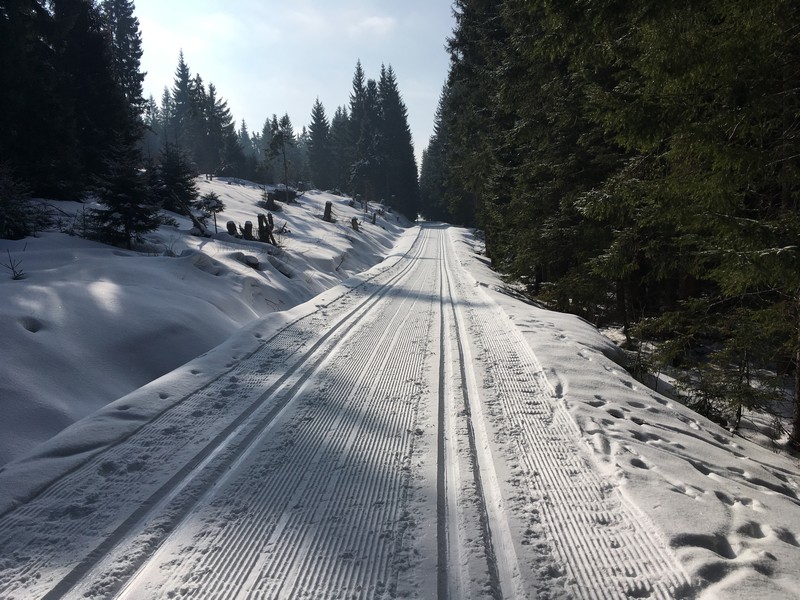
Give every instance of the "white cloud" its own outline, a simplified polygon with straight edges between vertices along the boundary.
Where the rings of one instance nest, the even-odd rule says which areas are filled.
[[[394,18],[382,16],[370,16],[364,17],[349,25],[347,28],[348,33],[354,37],[360,36],[383,37],[387,36],[395,29],[397,22]]]
[[[331,19],[321,11],[310,8],[300,11],[296,10],[292,11],[287,14],[287,20],[292,26],[292,33],[300,36],[315,35],[324,35],[328,33],[331,23]]]

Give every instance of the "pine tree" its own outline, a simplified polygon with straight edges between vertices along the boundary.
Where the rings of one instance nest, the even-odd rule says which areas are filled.
[[[338,106],[332,118],[329,135],[332,159],[332,180],[334,189],[341,191],[349,190],[349,172],[352,162],[351,158],[352,140],[352,130],[346,106]]]
[[[446,196],[447,164],[447,131],[445,125],[445,114],[448,89],[446,85],[442,90],[434,119],[434,130],[427,147],[423,152],[419,181],[420,193],[420,213],[427,219],[451,222],[455,220],[449,209]]]
[[[289,202],[289,168],[287,156],[287,149],[291,147],[295,144],[295,138],[292,123],[287,113],[279,121],[274,114],[273,119],[270,125],[271,137],[268,153],[270,157],[280,157],[282,161],[284,190],[286,202]]]
[[[385,159],[380,122],[380,108],[377,82],[372,79],[368,79],[364,88],[363,97],[355,103],[356,114],[360,114],[360,119],[357,123],[351,110],[351,125],[358,135],[355,147],[355,152],[350,170],[350,187],[355,195],[362,198],[363,202],[379,200],[385,173]],[[354,94],[358,91],[354,89]]]
[[[246,156],[254,155],[254,149],[252,144],[252,140],[245,120],[242,118],[241,126],[237,134],[240,146],[241,146]]]
[[[100,6],[105,28],[110,36],[115,79],[121,88],[124,96],[134,115],[138,116],[144,111],[145,103],[143,96],[143,83],[145,74],[140,71],[140,64],[142,53],[142,42],[138,19],[134,14],[134,2],[130,0],[102,0]]]
[[[215,233],[218,233],[218,229],[216,215],[225,210],[225,206],[219,195],[212,191],[200,196],[199,206],[205,213],[213,215],[215,231]]]
[[[290,180],[298,183],[298,185],[305,185],[305,182],[309,180],[310,176],[308,156],[310,141],[310,135],[306,126],[302,126],[300,133],[295,136],[294,144],[288,149],[290,172]]]
[[[24,184],[17,179],[9,163],[0,163],[0,239],[21,239],[28,235],[32,232],[33,215]]]
[[[114,77],[110,43],[98,10],[93,3],[82,0],[54,0],[52,4],[53,26],[52,37],[55,54],[58,86],[56,92],[62,104],[63,115],[69,115],[74,132],[71,141],[76,164],[74,172],[66,173],[63,182],[64,189],[75,193],[84,187],[86,178],[102,172],[105,158],[114,142],[115,133],[130,128],[130,112],[121,89]]]
[[[92,211],[93,215],[94,236],[103,241],[131,248],[134,242],[141,241],[141,235],[157,228],[160,222],[159,215],[160,208],[157,201],[149,194],[145,175],[140,168],[142,162],[134,140],[118,138],[106,158],[104,171],[96,177],[93,190],[103,207]]]
[[[162,92],[158,115],[157,125],[155,131],[162,141],[162,146],[165,141],[176,139],[177,133],[173,128],[174,120],[175,108],[172,95],[169,89],[165,86]]]
[[[208,91],[202,78],[198,72],[189,80],[189,108],[183,129],[182,146],[197,168],[203,172],[213,172],[218,158],[218,140],[213,140],[211,128],[211,115],[212,105],[209,92],[216,94],[211,83]]]
[[[505,38],[504,23],[499,13],[501,4],[488,0],[455,0],[456,29],[446,45],[452,60],[447,84],[449,88],[447,118],[450,143],[448,158],[448,202],[458,221],[469,225],[480,225],[484,230],[487,252],[491,257],[498,255],[497,264],[502,263],[502,249],[495,246],[504,239],[502,232],[506,218],[507,197],[494,197],[488,188],[493,176],[492,170],[497,164],[492,155],[492,139],[495,134],[494,112],[491,98],[498,84],[493,68],[498,67],[497,50]]]
[[[263,124],[260,139],[260,153],[264,159],[259,163],[260,167],[260,178],[265,183],[273,183],[276,179],[273,167],[273,157],[270,156],[270,149],[272,141],[272,124],[273,120],[277,123],[277,117],[274,113],[272,120],[267,118]]]
[[[193,90],[191,74],[181,49],[179,59],[174,78],[173,86],[171,91],[169,117],[167,132],[169,136],[168,142],[180,144],[185,150],[189,147],[187,138],[192,109],[192,98]],[[195,97],[198,91],[195,83],[194,89]]]
[[[257,131],[252,137],[243,118],[240,130],[236,134],[238,142],[243,154],[243,161],[242,174],[246,179],[253,180],[257,177],[259,153],[260,137]]]
[[[0,163],[5,163],[33,194],[46,197],[56,197],[73,194],[80,191],[75,173],[80,169],[74,106],[60,70],[58,49],[54,42],[54,16],[35,0],[21,0],[6,4],[0,23]]]
[[[382,66],[378,86],[378,92],[380,111],[380,141],[382,145],[381,154],[383,158],[383,189],[380,194],[387,201],[391,201],[399,212],[412,220],[416,219],[419,207],[419,193],[418,174],[411,132],[408,123],[407,110],[399,91],[394,71],[390,65],[387,69]]]
[[[349,121],[351,129],[351,133],[350,137],[352,146],[349,152],[351,160],[355,161],[356,146],[360,137],[365,117],[366,91],[366,78],[359,58],[357,62],[352,82],[352,90],[350,96]]]
[[[311,118],[311,123],[309,127],[309,146],[308,150],[311,178],[316,187],[323,190],[330,189],[333,184],[332,168],[333,158],[331,153],[330,126],[323,106],[318,97],[312,109]]]
[[[188,215],[196,200],[198,193],[198,188],[195,181],[196,173],[181,147],[173,143],[165,142],[162,152],[158,173],[157,186],[155,193],[163,208],[181,214]]]

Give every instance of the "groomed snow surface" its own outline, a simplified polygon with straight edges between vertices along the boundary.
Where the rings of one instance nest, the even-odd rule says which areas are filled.
[[[390,213],[354,232],[348,222],[359,212],[334,195],[309,193],[275,217],[289,228],[280,251],[220,235],[212,239],[189,237],[185,221],[151,235],[149,252],[126,252],[55,233],[0,245],[22,259],[25,280],[2,279],[2,450],[8,462],[0,471],[0,598],[540,598],[665,598],[778,599],[800,597],[800,477],[796,460],[755,446],[638,383],[614,362],[615,346],[579,318],[538,309],[507,294],[470,232],[434,223],[403,229]],[[202,182],[202,191],[215,190],[229,207],[217,220],[255,221],[260,190],[243,182]],[[337,224],[321,221],[324,201],[333,201]],[[245,255],[258,258],[258,270],[246,265]],[[161,256],[166,243],[177,257]]]

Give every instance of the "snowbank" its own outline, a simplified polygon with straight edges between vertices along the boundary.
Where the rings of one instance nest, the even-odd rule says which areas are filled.
[[[518,300],[489,267],[479,242],[466,231],[453,229],[451,233],[462,251],[460,259],[482,289],[498,304],[521,331],[546,372],[555,395],[563,402],[576,422],[597,467],[620,484],[622,492],[660,531],[694,581],[704,590],[700,598],[748,599],[753,598],[783,599],[797,596],[800,589],[800,471],[797,459],[775,453],[735,435],[684,406],[641,385],[616,363],[617,348],[590,324],[575,316],[547,311]]]
[[[58,233],[48,233],[18,241],[0,240],[0,254],[7,263],[8,251],[24,273],[24,279],[12,280],[10,270],[0,270],[0,388],[0,465],[19,457],[70,425],[114,400],[176,368],[227,339],[242,326],[268,314],[289,309],[383,260],[408,224],[393,214],[378,217],[375,225],[365,221],[357,234],[350,226],[351,217],[363,217],[363,212],[348,205],[350,199],[319,192],[308,192],[296,203],[283,205],[274,215],[277,228],[285,226],[287,233],[277,235],[281,248],[234,238],[225,233],[226,221],[257,223],[262,188],[241,180],[218,179],[210,182],[198,178],[200,193],[217,192],[227,208],[216,217],[220,232],[211,239],[190,236],[191,222],[174,214],[178,227],[164,226],[147,237],[146,244],[137,253]],[[326,223],[321,219],[326,201],[332,202],[337,223]],[[58,203],[59,209],[78,216],[84,205],[76,203]]]

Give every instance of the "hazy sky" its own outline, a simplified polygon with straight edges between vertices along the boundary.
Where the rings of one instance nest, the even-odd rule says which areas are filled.
[[[199,72],[205,83],[213,83],[240,126],[243,118],[251,131],[260,130],[266,117],[288,113],[297,132],[310,122],[311,107],[318,96],[330,120],[337,106],[348,103],[356,60],[360,59],[368,78],[378,79],[381,63],[393,66],[407,108],[418,161],[432,132],[433,117],[448,67],[448,57],[444,46],[455,25],[449,0],[134,0],[143,39],[142,69],[146,71],[145,96],[152,94],[159,103],[164,86],[171,87],[181,48],[193,76]]]

